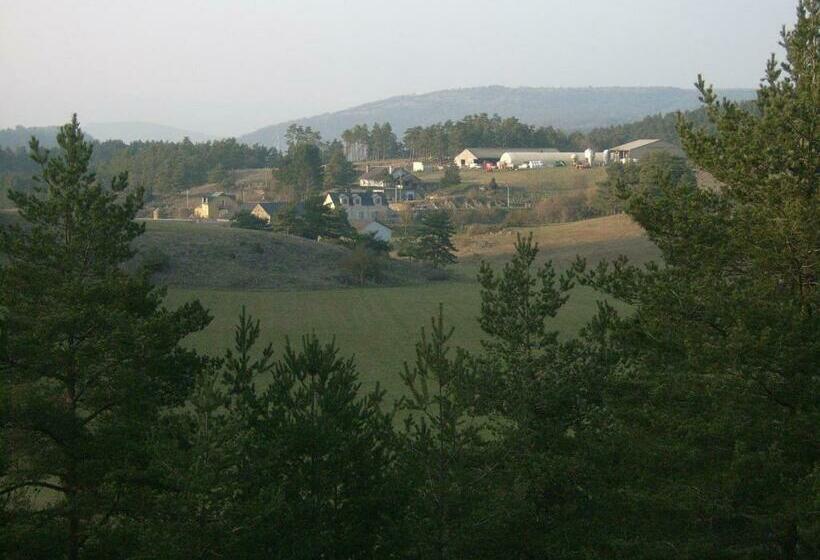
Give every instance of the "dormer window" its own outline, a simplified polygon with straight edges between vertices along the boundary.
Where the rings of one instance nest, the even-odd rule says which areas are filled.
[[[373,195],[373,201],[374,205],[380,205],[382,204],[381,200],[381,196],[377,195]]]
[[[340,195],[339,199],[341,205],[346,206],[349,204],[349,200],[347,195]]]
[[[353,195],[353,205],[358,206],[362,205],[361,204],[361,197],[358,195]]]

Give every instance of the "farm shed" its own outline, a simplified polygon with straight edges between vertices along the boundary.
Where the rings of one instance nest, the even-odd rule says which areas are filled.
[[[556,148],[466,148],[454,158],[455,165],[461,168],[468,167],[482,166],[488,163],[492,165],[497,165],[502,156],[506,153],[514,153],[521,152],[534,153],[557,152]]]
[[[651,153],[656,152],[664,151],[677,156],[682,156],[684,155],[681,149],[665,141],[658,139],[640,139],[625,144],[614,147],[609,150],[611,157],[618,161],[626,162],[629,161],[637,161]]]
[[[573,156],[577,157],[580,161],[584,159],[584,153],[548,151],[550,152],[540,151],[536,152],[513,151],[506,152],[499,158],[498,167],[515,167],[537,161],[543,162],[544,166],[552,166],[557,162],[562,161],[569,165],[572,161]]]

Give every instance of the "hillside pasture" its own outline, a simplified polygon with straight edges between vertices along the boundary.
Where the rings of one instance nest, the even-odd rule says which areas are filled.
[[[477,320],[480,310],[480,288],[474,277],[483,258],[498,270],[510,258],[517,233],[527,234],[530,230],[542,249],[540,261],[552,259],[561,270],[579,254],[588,258],[591,262],[624,254],[638,262],[657,256],[657,251],[644,235],[640,228],[623,215],[594,220],[474,236],[459,235],[456,240],[461,261],[451,271],[452,280],[402,286],[313,290],[309,289],[273,290],[220,289],[206,283],[197,287],[171,288],[168,294],[168,304],[173,307],[191,299],[198,299],[215,315],[212,324],[202,332],[190,337],[186,343],[199,350],[210,353],[220,352],[232,343],[234,326],[243,304],[261,323],[263,341],[272,343],[279,353],[284,346],[285,336],[296,342],[302,334],[314,332],[325,341],[335,339],[343,355],[355,355],[365,386],[369,387],[378,382],[395,397],[403,394],[399,374],[403,363],[414,359],[414,346],[421,328],[427,326],[442,303],[446,322],[455,327],[454,343],[470,350],[479,350],[482,336]],[[575,288],[569,302],[549,326],[566,335],[573,335],[594,312],[598,295],[587,289]]]
[[[284,234],[233,228],[224,223],[202,223],[166,220],[155,221],[147,220],[145,234],[135,242],[142,259],[148,259],[155,269],[154,281],[168,286],[190,288],[305,290],[337,288],[346,284],[342,269],[342,261],[351,253],[347,248],[328,242],[318,242]],[[393,260],[385,267],[383,282],[388,285],[416,283],[425,281],[427,269],[407,262]]]

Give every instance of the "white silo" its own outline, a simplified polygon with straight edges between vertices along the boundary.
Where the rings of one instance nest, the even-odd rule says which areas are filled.
[[[610,162],[610,153],[609,149],[605,149],[603,152],[603,164],[607,166]]]
[[[585,150],[584,155],[585,158],[590,167],[593,166],[595,158],[595,151],[590,148],[589,148]]]

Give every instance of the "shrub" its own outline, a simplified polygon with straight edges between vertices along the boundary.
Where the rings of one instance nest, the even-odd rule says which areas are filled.
[[[144,270],[151,274],[162,272],[169,268],[171,260],[169,255],[159,248],[155,247],[151,247],[141,253],[140,264]]]

